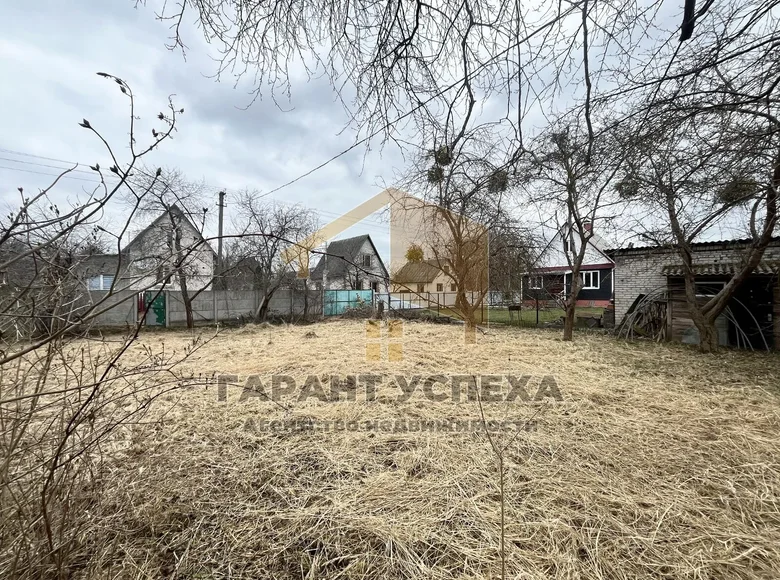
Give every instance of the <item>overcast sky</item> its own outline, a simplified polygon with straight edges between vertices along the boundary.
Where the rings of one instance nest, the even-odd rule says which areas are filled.
[[[296,177],[352,145],[355,133],[342,130],[348,119],[325,79],[308,80],[303,74],[296,77],[290,102],[281,96],[282,112],[268,95],[243,111],[251,99],[248,85],[234,87],[231,78],[218,82],[211,77],[216,69],[210,50],[195,29],[186,33],[188,48],[186,61],[180,51],[170,51],[165,46],[170,33],[166,24],[155,20],[152,6],[135,8],[132,0],[37,0],[33,2],[0,1],[0,19],[5,24],[0,40],[0,187],[3,201],[15,205],[19,185],[32,192],[48,184],[58,168],[68,166],[61,161],[110,166],[108,156],[93,134],[77,125],[85,117],[126,155],[128,118],[127,102],[112,83],[94,74],[101,70],[126,79],[136,95],[137,111],[141,118],[139,143],[150,137],[155,115],[165,107],[168,95],[174,94],[175,105],[185,109],[175,137],[148,159],[148,165],[178,167],[192,180],[204,180],[209,186],[215,207],[219,188],[231,191],[246,188],[268,191]],[[381,152],[360,147],[272,197],[283,202],[299,202],[318,210],[322,225],[383,189],[382,184],[392,182],[394,169],[402,170],[404,162],[398,149],[390,145]],[[57,190],[60,198],[73,197],[90,188],[90,173],[77,173]],[[386,227],[369,220],[346,234],[370,233],[383,250]]]
[[[190,179],[208,183],[208,204],[216,215],[217,192],[224,188],[230,194],[244,188],[268,192],[313,168],[354,144],[354,131],[343,129],[349,119],[325,78],[309,79],[301,70],[292,77],[292,96],[277,96],[281,110],[268,93],[246,108],[252,99],[250,81],[235,86],[232,78],[215,79],[214,47],[208,46],[190,22],[184,29],[188,57],[165,48],[171,33],[167,23],[156,21],[153,0],[136,8],[133,0],[36,0],[32,2],[0,1],[0,20],[4,25],[0,45],[0,208],[18,204],[17,186],[32,192],[49,184],[53,175],[70,163],[86,164],[57,188],[57,200],[72,199],[90,188],[94,176],[85,165],[99,162],[104,168],[110,165],[107,153],[93,134],[77,125],[85,117],[127,158],[128,107],[116,85],[96,75],[101,70],[124,78],[134,90],[139,121],[138,142],[151,138],[151,127],[160,128],[155,118],[171,94],[177,107],[185,108],[175,138],[145,160],[148,165],[178,168]],[[272,195],[282,203],[302,203],[318,212],[322,226],[382,190],[406,167],[403,156],[394,144],[380,151],[376,142],[372,151],[360,146],[311,175]],[[378,222],[376,216],[357,225],[339,237],[369,233],[386,259],[389,247],[386,224]],[[672,14],[661,17],[677,23],[681,3],[670,3]],[[208,232],[213,233],[216,220],[212,219]],[[120,214],[126,210],[114,207],[111,211]],[[232,208],[228,197],[228,224]]]

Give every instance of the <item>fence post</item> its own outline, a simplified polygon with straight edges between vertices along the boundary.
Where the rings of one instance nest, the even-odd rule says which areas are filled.
[[[165,306],[165,328],[169,327],[170,310],[169,291],[167,290],[163,290],[163,295]]]
[[[216,287],[213,279],[212,282],[211,288],[212,294],[212,311],[213,319],[215,326],[218,322],[218,299],[216,291]]]

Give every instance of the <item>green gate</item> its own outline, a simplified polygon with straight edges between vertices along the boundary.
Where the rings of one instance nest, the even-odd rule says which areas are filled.
[[[325,316],[333,316],[343,314],[346,309],[350,308],[354,308],[365,305],[373,306],[373,290],[324,290],[324,307],[323,312]]]
[[[166,322],[166,299],[165,292],[161,291],[149,290],[144,292],[143,301],[145,317],[145,322],[147,326],[165,326]]]

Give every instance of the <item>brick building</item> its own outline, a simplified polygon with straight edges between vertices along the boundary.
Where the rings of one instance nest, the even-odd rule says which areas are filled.
[[[664,339],[698,344],[698,334],[688,312],[685,300],[681,258],[674,247],[633,247],[607,251],[614,261],[614,295],[615,321],[619,324],[640,306],[648,306],[642,299],[651,296],[659,316],[666,318],[662,322]],[[777,277],[780,272],[780,238],[774,238],[766,250],[761,263],[737,291],[726,312],[716,322],[720,337],[720,343],[724,345],[780,349],[780,284]],[[739,267],[750,244],[751,240],[734,240],[693,243],[697,294],[705,302],[725,285]]]

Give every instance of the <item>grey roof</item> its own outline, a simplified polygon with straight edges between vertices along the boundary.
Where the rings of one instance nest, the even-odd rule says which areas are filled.
[[[742,238],[740,239],[720,240],[696,242],[690,245],[694,248],[714,248],[720,246],[725,248],[737,246],[746,246],[755,241],[751,238]],[[666,246],[658,245],[634,246],[605,250],[605,254],[613,255],[644,251],[649,250],[664,250],[669,251],[678,249],[675,244],[665,245]],[[780,236],[775,236],[770,240],[770,245],[778,245],[780,242]]]
[[[737,262],[723,262],[719,263],[697,264],[693,265],[694,274],[702,276],[716,276],[733,275],[741,270],[743,265]],[[755,274],[775,274],[780,272],[780,263],[776,262],[760,262],[756,267],[752,273]],[[662,271],[665,276],[684,276],[684,269],[682,265],[669,265],[664,267]]]
[[[359,260],[359,253],[366,240],[368,240],[379,263],[382,268],[385,277],[387,277],[387,271],[369,235],[368,234],[340,240],[336,240],[328,244],[326,252],[327,254],[320,259],[310,276],[311,280],[321,280],[325,267],[325,262],[327,259],[328,271],[328,277],[332,279],[341,278],[345,277],[348,272],[350,267],[354,265],[361,267]]]
[[[415,283],[430,283],[441,273],[441,269],[436,264],[435,260],[426,260],[419,262],[408,262],[402,267],[399,270],[394,277],[393,282],[404,284]]]
[[[116,254],[93,254],[82,258],[79,266],[86,275],[103,274],[112,274],[117,271],[120,265],[120,256]]]

